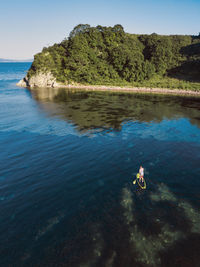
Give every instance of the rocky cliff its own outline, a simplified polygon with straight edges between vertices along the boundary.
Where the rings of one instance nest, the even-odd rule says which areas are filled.
[[[35,75],[29,78],[27,76],[25,77],[17,83],[18,86],[23,87],[27,87],[31,88],[38,87],[42,88],[51,87],[60,87],[64,86],[60,83],[56,82],[56,78],[49,72],[47,73],[38,73]]]

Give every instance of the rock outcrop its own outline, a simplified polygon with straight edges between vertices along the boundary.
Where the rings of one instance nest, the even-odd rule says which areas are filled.
[[[28,87],[28,82],[27,77],[25,77],[19,81],[16,85],[22,87]]]
[[[62,84],[56,82],[56,78],[52,75],[53,74],[49,72],[47,73],[39,73],[29,78],[27,76],[25,77],[17,83],[18,86],[23,87],[27,87],[31,88],[38,87],[42,88],[51,87],[62,87]]]

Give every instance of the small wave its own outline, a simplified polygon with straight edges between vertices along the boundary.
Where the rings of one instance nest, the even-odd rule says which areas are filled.
[[[5,81],[18,80],[22,79],[25,75],[25,73],[9,73],[11,74],[5,73],[6,74],[2,73],[0,75],[0,81]]]

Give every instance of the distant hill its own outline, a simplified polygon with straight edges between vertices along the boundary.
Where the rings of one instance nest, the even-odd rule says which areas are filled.
[[[2,63],[6,62],[4,63],[9,62],[14,62],[12,63],[17,62],[33,62],[33,59],[24,59],[20,60],[12,59],[8,59],[0,58],[0,62]]]

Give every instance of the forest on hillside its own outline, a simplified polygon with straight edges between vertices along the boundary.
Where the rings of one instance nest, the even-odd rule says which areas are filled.
[[[56,77],[57,81],[70,84],[74,82],[84,84],[143,84],[148,81],[172,78],[189,82],[200,82],[200,34],[196,36],[182,35],[160,35],[153,33],[149,35],[145,34],[132,34],[126,33],[121,25],[116,25],[113,27],[105,27],[101,26],[93,27],[87,24],[80,24],[73,29],[68,38],[65,38],[61,43],[48,47],[44,47],[41,53],[36,54],[31,67],[28,72],[28,78],[40,72],[50,72]]]

